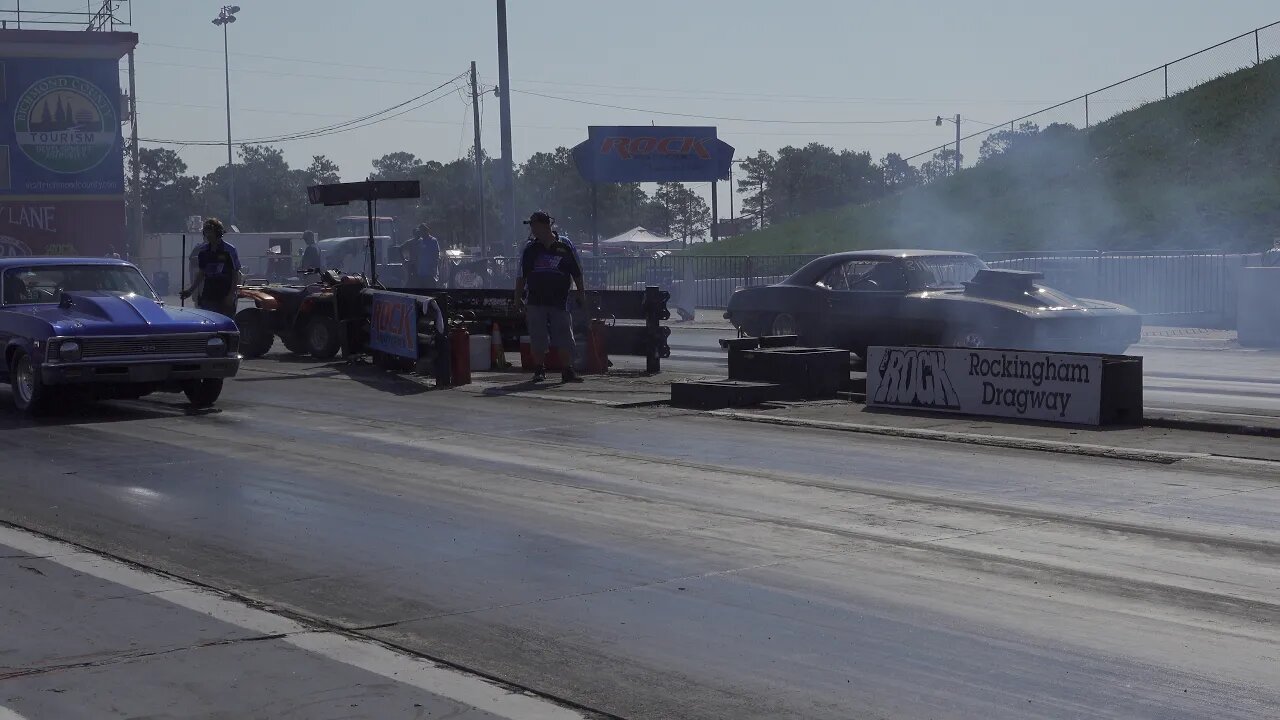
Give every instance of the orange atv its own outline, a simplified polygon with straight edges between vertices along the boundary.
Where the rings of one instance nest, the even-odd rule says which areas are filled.
[[[240,332],[240,351],[243,356],[250,359],[264,356],[272,347],[277,336],[289,352],[299,355],[310,355],[318,359],[331,359],[342,349],[343,329],[338,317],[335,291],[340,286],[366,287],[367,283],[362,275],[342,275],[337,271],[314,268],[302,271],[302,275],[317,275],[316,281],[303,285],[269,285],[241,287],[238,297],[254,301],[254,307],[242,309],[234,317]]]

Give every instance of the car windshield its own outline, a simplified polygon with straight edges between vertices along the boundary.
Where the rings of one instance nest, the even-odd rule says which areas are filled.
[[[986,268],[985,263],[977,257],[965,255],[955,256],[932,256],[909,258],[905,260],[909,285],[912,290],[926,290],[962,287],[963,283],[971,281],[979,271]]]
[[[18,267],[6,269],[2,279],[4,304],[53,304],[59,302],[63,291],[109,293],[123,296],[135,294],[156,300],[155,294],[140,272],[135,267],[115,265],[69,265],[58,265]]]

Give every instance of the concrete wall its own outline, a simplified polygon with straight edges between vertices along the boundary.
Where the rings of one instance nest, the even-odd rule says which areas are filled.
[[[1241,346],[1252,347],[1280,348],[1280,267],[1246,267],[1239,271],[1237,323],[1238,339]]]

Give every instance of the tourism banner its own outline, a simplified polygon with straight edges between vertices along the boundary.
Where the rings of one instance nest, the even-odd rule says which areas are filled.
[[[120,195],[124,193],[123,148],[120,126],[121,99],[118,64],[116,60],[96,59],[0,58],[0,107],[4,108],[0,121],[0,195],[38,196],[61,195]]]

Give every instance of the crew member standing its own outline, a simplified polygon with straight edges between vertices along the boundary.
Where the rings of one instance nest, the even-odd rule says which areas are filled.
[[[309,230],[304,232],[303,238],[305,246],[302,256],[299,270],[316,269],[323,269],[323,262],[321,252],[316,243],[314,232]]]
[[[423,223],[415,228],[412,238],[401,246],[402,252],[407,250],[405,259],[412,269],[412,280],[411,285],[418,288],[433,287],[437,284],[441,250],[440,244],[437,238],[430,234],[428,226]]]
[[[192,284],[180,294],[183,299],[190,297],[196,287],[200,288],[197,305],[201,309],[217,312],[234,318],[238,288],[241,282],[241,265],[235,247],[224,240],[225,230],[223,224],[214,217],[205,221],[202,231],[205,241],[196,251],[197,267]]]
[[[562,240],[552,226],[553,220],[547,213],[539,211],[532,214],[528,222],[533,236],[524,248],[519,274],[516,280],[515,299],[517,308],[525,311],[535,369],[532,381],[539,382],[546,378],[545,359],[548,350],[561,353],[563,382],[583,382],[572,368],[574,344],[572,318],[568,305],[571,283],[576,283],[578,304],[585,306],[585,286],[580,265],[573,247]]]

